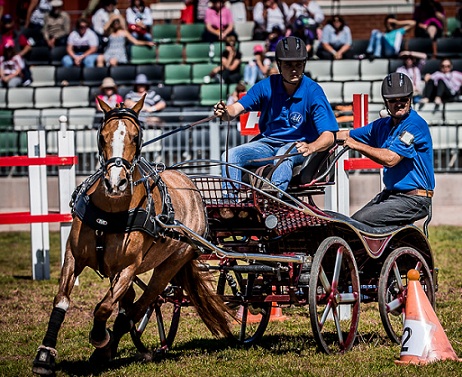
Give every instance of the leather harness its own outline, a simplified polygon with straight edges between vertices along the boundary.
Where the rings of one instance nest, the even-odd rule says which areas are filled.
[[[161,215],[167,223],[172,223],[174,219],[174,212],[169,193],[165,184],[162,180],[157,169],[154,169],[144,158],[140,158],[136,166],[143,178],[134,183],[134,187],[142,183],[146,192],[147,204],[146,208],[139,207],[120,212],[106,212],[96,206],[91,200],[91,194],[88,194],[89,189],[103,176],[103,169],[98,170],[78,186],[72,195],[72,200],[70,204],[72,210],[72,214],[76,216],[87,225],[96,231],[108,233],[125,233],[135,231],[143,231],[155,238],[161,235],[161,229],[156,225],[155,218],[157,215],[154,208],[154,202],[150,187],[151,183],[159,189],[161,195],[162,205],[162,211]]]

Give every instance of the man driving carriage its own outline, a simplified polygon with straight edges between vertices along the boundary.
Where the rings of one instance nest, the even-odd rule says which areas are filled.
[[[294,166],[302,164],[305,157],[315,152],[326,150],[333,144],[338,127],[333,111],[320,85],[304,75],[304,71],[307,59],[307,52],[305,43],[299,38],[291,36],[282,39],[277,45],[275,55],[280,74],[273,75],[255,84],[244,97],[234,104],[227,106],[222,101],[214,106],[215,115],[225,120],[231,120],[244,112],[253,111],[260,111],[259,127],[260,133],[251,142],[233,148],[223,154],[222,160],[236,165],[240,167],[256,167],[265,165],[269,162],[261,159],[288,154],[280,164],[278,159],[273,159],[274,163],[277,167],[272,174],[271,181],[275,186],[282,190],[286,190],[292,177],[292,171]],[[222,175],[238,181],[241,181],[241,170],[231,167],[223,167]],[[224,194],[230,196],[230,192]]]
[[[390,116],[385,118],[380,118],[363,127],[351,130],[342,130],[336,135],[339,140],[345,140],[344,144],[384,166],[383,177],[385,189],[351,217],[356,220],[372,226],[380,226],[409,224],[425,217],[429,214],[435,183],[433,163],[433,154],[432,141],[428,124],[418,113],[411,108],[413,89],[413,85],[409,77],[402,73],[391,73],[383,80],[381,90],[385,105]]]

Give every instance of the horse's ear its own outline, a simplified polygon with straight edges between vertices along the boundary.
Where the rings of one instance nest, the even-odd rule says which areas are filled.
[[[101,108],[105,114],[111,110],[110,106],[104,101],[98,97],[96,97],[96,99],[98,102]]]
[[[146,92],[139,101],[133,106],[132,110],[138,115],[141,110],[142,109],[144,105],[144,101],[147,94]]]

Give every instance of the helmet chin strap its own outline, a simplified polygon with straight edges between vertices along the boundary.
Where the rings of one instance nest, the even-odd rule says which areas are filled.
[[[406,117],[410,114],[410,110],[405,114],[401,116],[392,115],[390,110],[387,104],[386,109],[387,107],[387,112],[390,116],[391,117],[395,119],[402,119]]]
[[[284,82],[290,85],[294,85],[295,86],[299,84],[300,80],[299,81],[295,83],[292,82],[285,79],[284,75],[282,75],[282,70],[280,61],[277,61],[278,68],[281,73],[283,81]],[[299,76],[300,79],[304,76],[304,72],[302,72]]]

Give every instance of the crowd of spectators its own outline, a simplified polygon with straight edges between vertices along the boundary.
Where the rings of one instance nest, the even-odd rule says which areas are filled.
[[[181,15],[180,23],[204,23],[203,42],[225,41],[227,46],[223,49],[220,63],[205,79],[211,81],[222,81],[228,84],[243,83],[249,87],[271,74],[275,69],[271,54],[280,39],[290,35],[297,36],[305,42],[309,59],[336,60],[356,58],[403,58],[403,66],[398,70],[409,75],[415,84],[414,101],[443,101],[456,96],[426,95],[429,79],[422,76],[420,70],[427,60],[413,51],[403,54],[401,50],[403,36],[427,38],[433,42],[433,57],[436,56],[436,41],[444,35],[445,11],[441,3],[435,0],[421,0],[415,7],[412,19],[401,19],[391,14],[385,17],[383,30],[372,29],[366,55],[354,55],[352,31],[340,13],[326,18],[319,4],[314,0],[297,0],[289,6],[281,0],[263,0],[256,3],[252,10],[252,20],[255,24],[253,39],[262,42],[254,48],[254,59],[246,63],[242,62],[236,23],[247,20],[247,13],[242,11],[243,0],[235,0],[226,6],[222,0],[199,1],[185,0],[186,6]],[[103,67],[129,63],[130,45],[143,45],[154,48],[152,31],[153,21],[151,11],[143,0],[131,0],[128,9],[118,9],[117,0],[91,0],[73,27],[68,13],[63,10],[63,0],[31,0],[27,9],[24,25],[20,29],[9,14],[4,14],[1,20],[1,43],[0,48],[2,85],[6,87],[28,85],[32,79],[26,63],[28,54],[34,46],[47,46],[51,49],[60,46],[66,46],[66,53],[61,62],[63,66]]]

